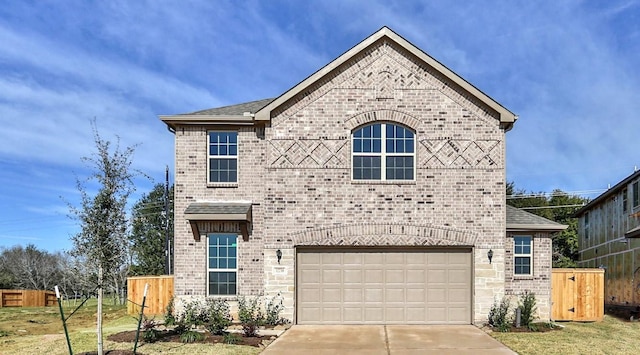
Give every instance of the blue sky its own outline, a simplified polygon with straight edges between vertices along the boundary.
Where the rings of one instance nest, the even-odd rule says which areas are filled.
[[[122,146],[138,144],[133,165],[162,183],[166,164],[173,174],[173,136],[156,116],[186,112],[277,96],[385,25],[432,56],[521,117],[507,137],[507,179],[530,191],[600,192],[632,173],[635,166],[640,166],[640,0],[585,1],[479,1],[445,0],[423,1],[344,0],[308,1],[160,1],[6,1],[0,8],[0,228],[0,247],[31,243],[48,251],[71,249],[70,236],[79,230],[75,221],[69,219],[66,202],[79,203],[75,180],[89,175],[80,159],[94,152],[90,121],[95,118],[100,135],[114,141],[118,135]],[[153,185],[141,179],[135,201]]]

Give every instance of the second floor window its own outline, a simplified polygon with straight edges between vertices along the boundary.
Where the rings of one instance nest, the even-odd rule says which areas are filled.
[[[209,132],[208,155],[208,164],[209,168],[208,179],[209,183],[233,183],[237,182],[237,162],[238,158],[237,137],[237,132],[213,132]]]
[[[352,176],[354,180],[415,180],[415,144],[414,133],[408,128],[390,123],[374,123],[360,128],[354,131],[352,137]]]
[[[635,181],[632,185],[632,200],[633,208],[639,207],[640,203],[640,181]]]

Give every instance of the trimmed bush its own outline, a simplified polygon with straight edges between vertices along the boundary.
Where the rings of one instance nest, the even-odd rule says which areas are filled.
[[[246,337],[253,337],[257,336],[259,326],[264,324],[264,315],[262,314],[260,301],[258,297],[248,299],[245,297],[238,297],[238,315],[242,328],[243,332]]]
[[[488,318],[489,322],[489,325],[501,332],[507,332],[510,327],[510,323],[509,314],[510,306],[509,299],[504,295],[502,299],[499,303],[496,299],[490,310]]]
[[[536,305],[537,301],[534,293],[526,289],[520,296],[519,300],[518,305],[521,310],[521,323],[533,331],[536,331],[535,326],[533,323],[535,319],[535,314],[537,310],[537,306]]]
[[[271,299],[265,301],[265,313],[264,324],[272,326],[289,323],[287,319],[281,317],[280,313],[284,310],[283,299],[279,292],[278,294]]]
[[[213,334],[220,335],[224,334],[226,330],[232,323],[232,317],[230,313],[230,307],[226,300],[216,299],[207,299],[207,315],[208,321],[206,322],[205,327],[209,332]]]

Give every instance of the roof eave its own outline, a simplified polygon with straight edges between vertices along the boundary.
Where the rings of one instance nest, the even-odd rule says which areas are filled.
[[[413,55],[417,57],[444,75],[449,79],[477,98],[499,114],[501,127],[506,131],[510,130],[517,119],[517,116],[471,84],[426,53],[387,27],[384,27],[378,31],[353,47],[333,61],[328,64],[289,90],[261,109],[256,112],[255,117],[256,121],[269,121],[271,118],[271,111],[283,104],[304,90],[318,80],[349,60],[354,56],[379,40],[385,37],[395,42]]]
[[[568,225],[554,224],[511,224],[507,223],[506,228],[507,232],[535,231],[540,232],[559,232],[568,228]]]
[[[175,130],[176,126],[181,125],[196,125],[219,126],[250,126],[255,125],[255,121],[252,115],[177,115],[161,115],[160,118],[167,126]]]

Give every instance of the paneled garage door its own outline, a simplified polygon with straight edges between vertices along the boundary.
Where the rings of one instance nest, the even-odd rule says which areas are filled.
[[[297,249],[297,324],[471,324],[471,274],[471,249],[386,249],[364,248],[333,249]]]

